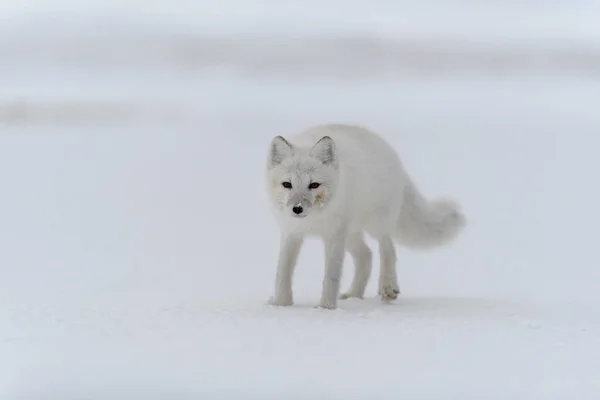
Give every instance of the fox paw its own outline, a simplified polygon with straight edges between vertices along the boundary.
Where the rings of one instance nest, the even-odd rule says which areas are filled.
[[[321,300],[321,302],[314,308],[319,309],[333,310],[337,308],[337,300],[336,302],[334,297],[334,301]]]
[[[290,297],[283,297],[277,298],[273,296],[268,299],[267,304],[273,306],[292,306],[293,304],[293,299]]]
[[[399,288],[388,285],[387,285],[380,288],[379,293],[380,294],[383,301],[391,301],[396,300],[400,292]]]
[[[345,293],[340,294],[339,298],[340,300],[344,300],[352,298],[362,299],[365,297],[361,294],[350,291]]]

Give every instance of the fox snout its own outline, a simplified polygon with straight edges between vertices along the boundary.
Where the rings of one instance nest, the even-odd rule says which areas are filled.
[[[312,201],[304,195],[300,193],[296,193],[291,195],[287,203],[287,207],[291,208],[292,216],[298,218],[302,218],[306,216],[308,211],[312,205]]]

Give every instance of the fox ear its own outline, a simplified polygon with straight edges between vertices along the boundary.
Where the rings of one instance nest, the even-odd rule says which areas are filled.
[[[324,136],[315,144],[310,153],[311,156],[316,158],[326,165],[334,165],[337,161],[335,145],[334,141],[328,136]]]
[[[276,136],[272,141],[270,146],[269,159],[269,166],[271,167],[275,166],[279,164],[287,157],[291,156],[293,153],[293,148],[291,144],[285,139],[281,136]]]

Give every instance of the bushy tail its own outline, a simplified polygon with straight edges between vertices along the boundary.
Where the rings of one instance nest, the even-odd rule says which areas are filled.
[[[404,191],[403,204],[396,231],[396,240],[401,244],[413,249],[428,249],[450,243],[458,234],[466,224],[466,219],[460,210],[459,205],[447,199],[439,199],[428,202],[410,180]]]

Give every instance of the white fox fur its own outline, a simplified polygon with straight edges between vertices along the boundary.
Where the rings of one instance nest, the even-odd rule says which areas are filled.
[[[320,308],[336,309],[338,298],[345,299],[350,297],[363,298],[372,270],[372,252],[363,240],[365,232],[378,241],[380,260],[379,293],[384,301],[397,299],[399,288],[396,275],[396,255],[394,242],[415,249],[431,248],[451,242],[467,222],[456,203],[446,200],[426,201],[407,175],[394,149],[379,136],[363,127],[333,124],[314,127],[288,140],[278,135],[272,140],[267,161],[267,189],[281,232],[281,240],[274,295],[270,300],[272,305],[288,306],[293,304],[292,277],[303,239],[307,235],[316,235],[323,238],[325,246],[325,270]],[[355,273],[349,292],[339,295],[345,250],[352,256],[355,266]]]

